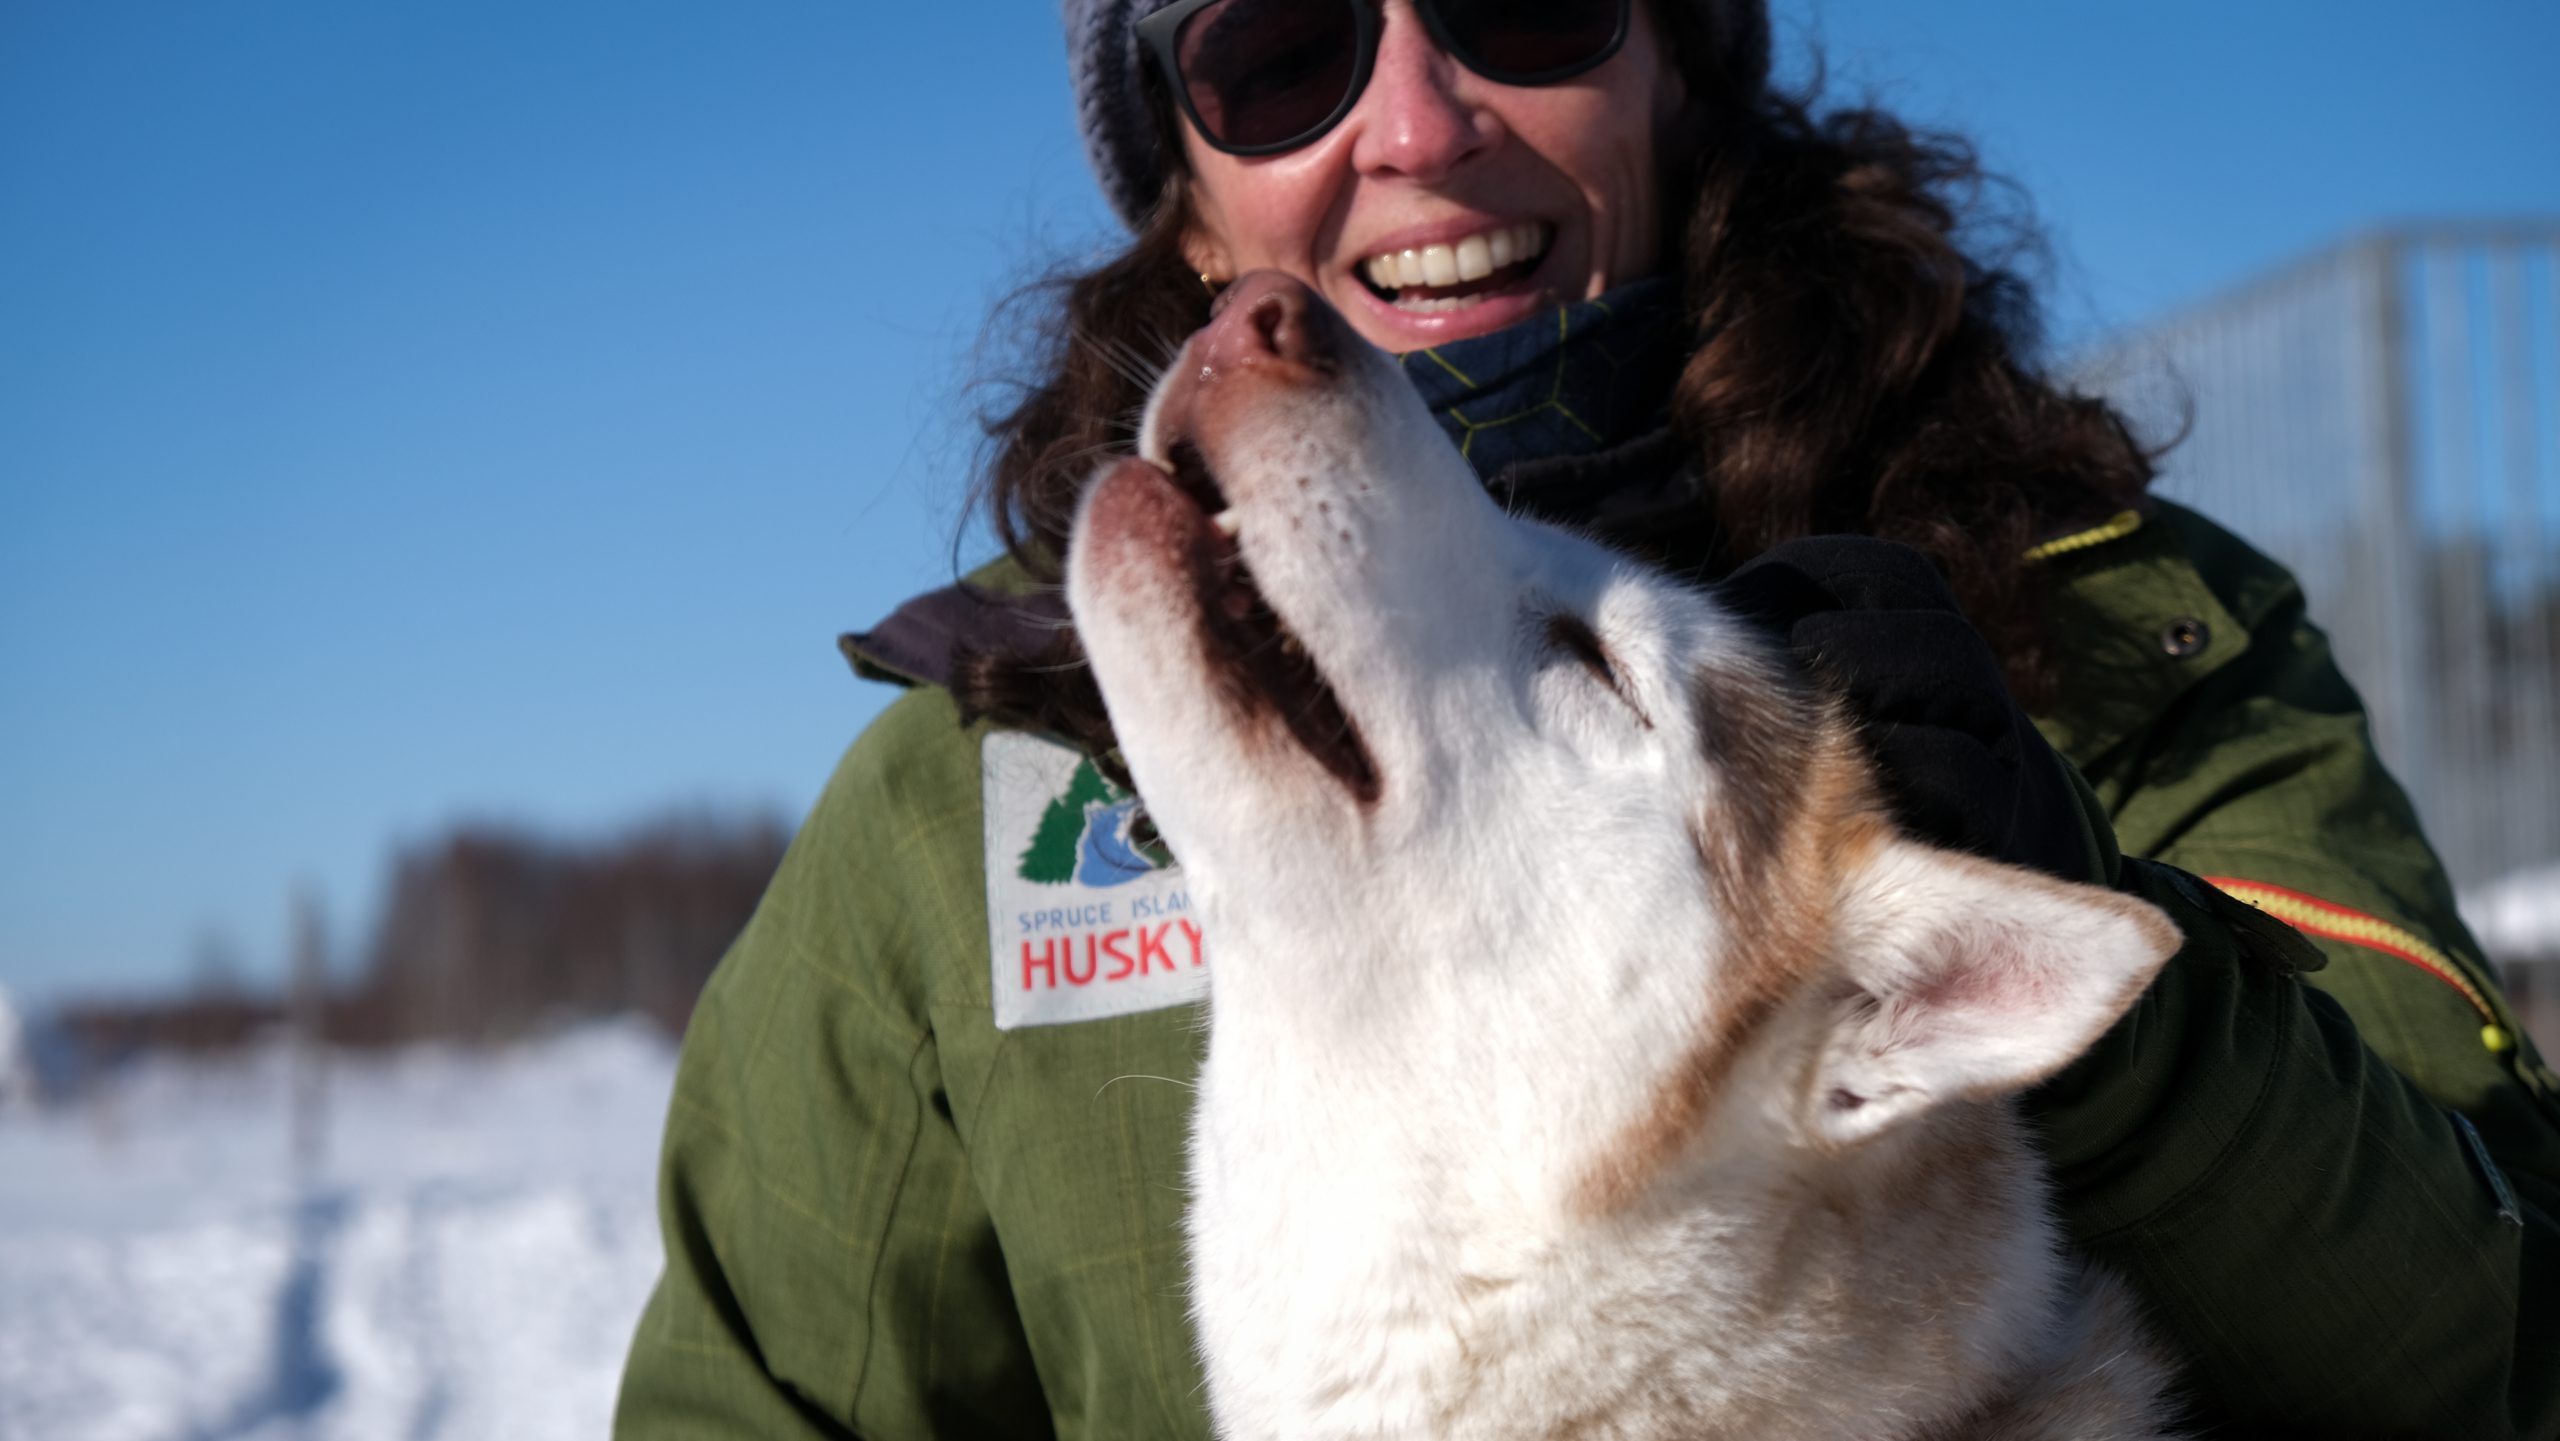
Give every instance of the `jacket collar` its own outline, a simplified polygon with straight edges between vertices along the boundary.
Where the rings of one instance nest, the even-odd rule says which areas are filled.
[[[954,675],[955,648],[964,647],[985,654],[1036,654],[1072,623],[1061,592],[1055,587],[1036,588],[1015,561],[1002,559],[977,569],[959,583],[910,598],[870,630],[840,634],[837,647],[859,677],[906,686],[926,685],[949,689]]]

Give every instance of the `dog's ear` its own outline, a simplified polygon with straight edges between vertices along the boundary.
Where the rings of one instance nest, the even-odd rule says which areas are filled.
[[[1804,1102],[1806,1130],[1822,1145],[1851,1146],[1944,1101],[2014,1092],[2047,1078],[2087,1049],[2131,1006],[2182,940],[2174,925],[2157,909],[2126,895],[1898,840],[1885,846],[1844,896],[1835,937],[1840,972],[1824,1013]]]

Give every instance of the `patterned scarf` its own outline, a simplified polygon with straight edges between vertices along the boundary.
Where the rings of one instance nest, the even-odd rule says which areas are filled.
[[[1670,390],[1687,356],[1689,336],[1681,318],[1677,283],[1666,276],[1619,286],[1596,299],[1571,303],[1503,330],[1402,356],[1404,372],[1476,472],[1489,483],[1517,463],[1577,456],[1613,449],[1659,430],[1667,423]]]

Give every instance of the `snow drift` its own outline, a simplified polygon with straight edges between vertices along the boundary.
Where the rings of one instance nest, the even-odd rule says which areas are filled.
[[[438,1048],[333,1065],[324,1160],[298,1177],[288,1141],[286,1056],[266,1049],[225,1065],[148,1065],[76,1107],[0,1117],[0,1437],[73,1441],[243,1441],[597,1437],[606,1433],[622,1354],[660,1262],[652,1197],[655,1148],[672,1079],[673,1049],[650,1028],[634,1023],[595,1027],[496,1055]]]

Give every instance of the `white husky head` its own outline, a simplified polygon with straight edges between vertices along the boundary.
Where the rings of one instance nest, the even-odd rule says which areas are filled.
[[[1778,1066],[1754,1111],[1822,1152],[1853,1145],[1942,1101],[2021,1089],[2073,1058],[2128,1006],[2176,943],[2166,920],[2138,902],[1917,845],[1891,831],[1852,736],[1759,635],[1713,600],[1580,536],[1501,512],[1394,368],[1297,283],[1266,274],[1241,280],[1156,391],[1136,457],[1098,477],[1077,516],[1069,565],[1069,599],[1139,791],[1192,879],[1215,948],[1218,1025],[1233,987],[1252,986],[1321,1025],[1399,1029],[1458,990],[1498,1010],[1459,1030],[1493,1048],[1553,1030],[1588,1032],[1651,1098],[1579,1118],[1616,1138],[1594,1148],[1586,1180],[1602,1196],[1637,1188],[1715,1108],[1736,1063]]]

